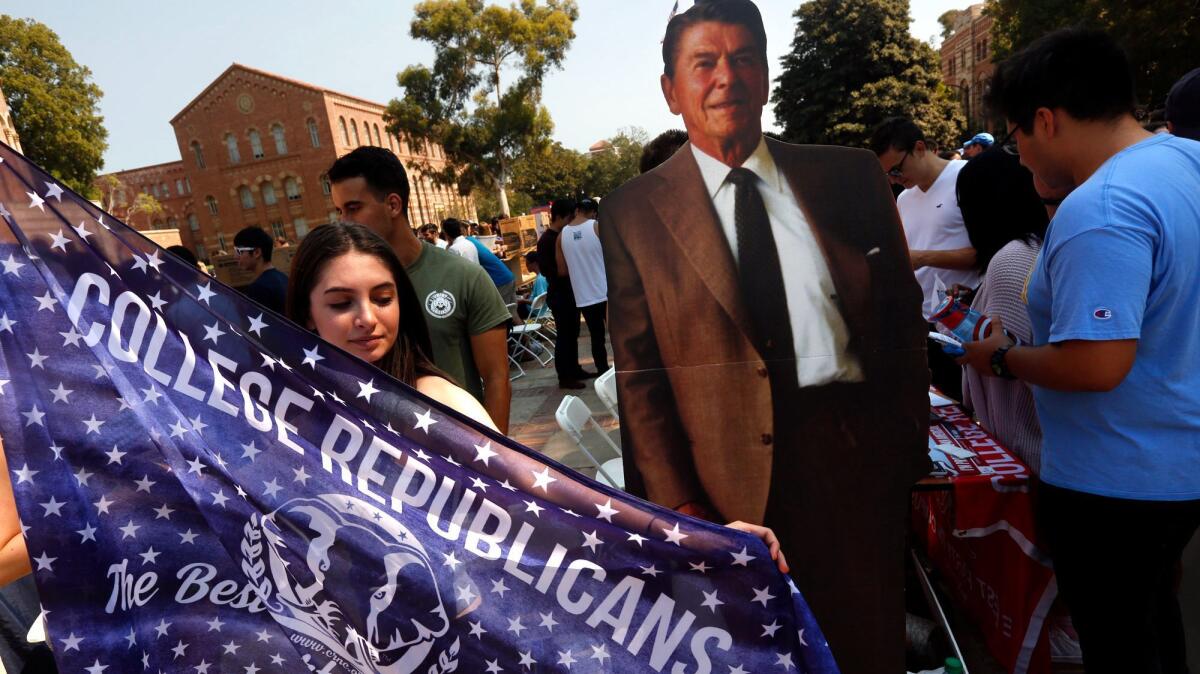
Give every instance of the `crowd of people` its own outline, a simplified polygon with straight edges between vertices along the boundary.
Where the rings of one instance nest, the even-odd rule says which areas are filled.
[[[1161,134],[1138,120],[1130,64],[1121,49],[1103,33],[1072,29],[1046,35],[999,65],[988,92],[989,106],[1006,120],[1006,135],[978,132],[956,150],[941,152],[912,117],[891,117],[873,131],[866,150],[788,145],[763,136],[760,115],[768,94],[766,38],[758,10],[748,0],[712,0],[673,17],[663,43],[663,91],[671,111],[682,116],[687,131],[667,131],[645,147],[639,176],[602,200],[557,198],[526,267],[534,276],[531,292],[521,298],[497,226],[451,219],[414,228],[408,219],[409,182],[401,161],[385,148],[361,147],[336,160],[328,172],[339,223],[317,227],[298,244],[288,276],[272,266],[273,237],[252,227],[234,237],[238,267],[252,276],[246,295],[482,425],[507,434],[511,399],[509,330],[515,321],[554,316],[557,385],[574,390],[609,368],[608,332],[616,365],[627,490],[675,510],[753,531],[768,540],[782,569],[791,558],[797,584],[821,622],[844,673],[898,671],[904,661],[904,545],[909,487],[927,470],[928,383],[964,403],[983,426],[1034,470],[1038,522],[1080,641],[1086,672],[1186,672],[1177,583],[1181,553],[1200,525],[1200,295],[1200,68],[1184,76],[1168,95]],[[937,328],[934,309],[948,294],[992,319],[992,331],[954,358],[926,335]],[[580,324],[588,326],[594,371],[579,366]],[[19,521],[5,515],[0,540],[19,543]],[[28,571],[28,558],[10,555],[5,579]]]

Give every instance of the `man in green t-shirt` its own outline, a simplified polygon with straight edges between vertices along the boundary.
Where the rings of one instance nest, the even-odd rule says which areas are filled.
[[[500,431],[507,434],[511,397],[507,352],[507,329],[511,314],[483,268],[420,240],[414,235],[407,216],[409,186],[404,166],[393,153],[382,148],[365,145],[336,160],[328,171],[335,208],[344,220],[367,226],[388,241],[404,266],[423,305],[433,347],[434,362],[481,402]]]

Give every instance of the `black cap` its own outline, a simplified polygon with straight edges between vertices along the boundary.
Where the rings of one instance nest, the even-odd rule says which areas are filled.
[[[1186,74],[1174,84],[1168,95],[1166,103],[1166,118],[1173,126],[1173,134],[1180,136],[1200,140],[1200,68],[1196,68]]]

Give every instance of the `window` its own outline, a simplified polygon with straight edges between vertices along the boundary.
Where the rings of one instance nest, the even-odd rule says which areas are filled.
[[[331,195],[331,182],[327,175],[322,175],[320,181],[321,179],[322,192],[326,195]]]
[[[182,179],[178,179],[175,181],[176,191],[177,195],[182,196],[185,194],[184,188],[184,184]]]
[[[313,148],[320,148],[320,142],[318,128],[316,121],[310,118],[306,123],[310,138],[310,143]]]
[[[271,227],[273,234],[276,239],[286,238],[284,229],[282,221],[277,220],[271,222]]]
[[[285,193],[288,200],[293,201],[301,199],[299,184],[294,177],[288,177],[284,183]]]
[[[205,169],[205,163],[201,147],[198,141],[194,141],[190,144],[197,167],[201,169]]]
[[[251,209],[255,207],[255,203],[252,191],[246,186],[241,186],[238,191],[242,206],[245,209]]]
[[[265,155],[263,150],[260,133],[256,130],[251,130],[248,135],[253,155],[255,159],[262,159]]]
[[[282,155],[287,154],[288,150],[284,133],[284,129],[282,125],[277,123],[271,127],[271,133],[273,137],[277,154]]]
[[[160,183],[160,187],[162,194],[162,198],[170,198],[170,192],[169,187],[167,183]]]
[[[189,227],[190,230],[194,232],[199,230],[199,222],[197,216],[194,214],[188,214],[187,218]]]
[[[211,215],[218,215],[218,205],[216,200],[213,196],[209,195],[205,199],[206,204]]]
[[[274,185],[268,182],[263,182],[260,187],[264,204],[268,206],[275,205],[277,202],[276,194],[273,186]]]
[[[225,236],[223,232],[218,231],[217,233],[218,247],[221,253],[227,254],[227,249]]]
[[[359,134],[356,122],[352,119],[350,123],[353,136],[354,144],[356,147],[362,145]]]
[[[293,227],[295,231],[297,239],[303,239],[309,231],[305,218],[296,218],[293,222]]]
[[[147,192],[157,198],[159,197],[159,186],[156,184],[151,184]]]
[[[190,178],[186,177],[184,179],[184,185],[187,193],[189,194],[191,193]]]
[[[195,249],[198,260],[207,260],[207,254],[205,246],[202,244],[196,244]]]
[[[344,117],[340,117],[338,119],[341,132],[343,136],[344,141],[344,145],[349,146],[350,144],[350,139],[346,123]]]
[[[375,145],[381,147],[382,147],[382,139],[380,135],[380,131],[378,125],[374,123],[373,127],[375,139]]]
[[[235,164],[240,163],[240,155],[236,137],[231,134],[226,134],[225,139],[230,163]]]

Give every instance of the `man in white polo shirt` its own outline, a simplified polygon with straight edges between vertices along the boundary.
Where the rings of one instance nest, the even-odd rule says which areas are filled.
[[[944,160],[928,147],[922,129],[909,118],[895,117],[885,120],[873,133],[869,144],[891,182],[905,188],[896,201],[908,244],[913,271],[924,295],[923,314],[927,321],[942,296],[936,290],[957,284],[974,289],[982,279],[976,267],[976,254],[965,228],[956,193],[957,173],[968,163],[963,160]],[[928,348],[933,384],[956,399],[961,399],[961,368],[942,352],[939,346],[931,343]]]

